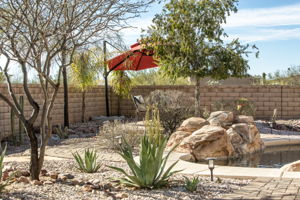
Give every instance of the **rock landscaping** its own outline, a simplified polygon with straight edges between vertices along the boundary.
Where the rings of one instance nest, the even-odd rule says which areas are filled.
[[[260,134],[255,124],[252,116],[234,116],[233,112],[221,111],[210,113],[210,117],[206,120],[202,118],[193,117],[185,120],[175,133],[172,134],[167,145],[168,149],[172,149],[174,146],[178,145],[174,151],[190,154],[190,156],[185,156],[189,159],[198,161],[210,157],[214,157],[218,159],[223,159],[234,158],[244,154],[248,154],[264,149],[264,144],[260,137]]]
[[[40,181],[30,181],[29,176],[21,176],[15,179],[13,184],[7,187],[5,192],[2,194],[1,199],[10,200],[38,200],[42,199],[69,200],[88,199],[92,200],[107,199],[126,199],[130,200],[153,199],[183,199],[187,200],[191,199],[205,199],[220,198],[224,195],[236,190],[250,183],[250,180],[222,179],[218,179],[212,183],[208,178],[200,177],[200,182],[196,192],[190,192],[185,189],[184,184],[184,176],[179,174],[173,176],[170,181],[170,185],[166,188],[149,190],[131,188],[123,186],[112,180],[114,178],[121,178],[121,174],[107,167],[102,168],[99,172],[92,174],[83,173],[77,170],[76,164],[73,160],[67,159],[63,161],[46,161],[44,167],[44,174],[40,176]],[[127,165],[121,161],[119,155],[113,152],[106,152],[111,159],[107,160],[101,159],[105,166],[114,166],[121,167],[128,171]],[[24,162],[12,162],[5,164],[10,167],[11,172],[22,171],[27,173],[28,163]],[[187,177],[192,178],[192,175],[184,175]]]

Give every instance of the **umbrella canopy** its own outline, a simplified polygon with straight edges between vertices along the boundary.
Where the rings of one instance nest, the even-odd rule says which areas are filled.
[[[108,63],[108,67],[110,71],[117,70],[123,70],[121,71],[128,70],[133,70],[135,71],[147,69],[157,67],[157,65],[153,57],[153,51],[143,49],[139,43],[135,43],[137,44],[132,45],[130,50],[124,53],[113,58],[106,63]]]

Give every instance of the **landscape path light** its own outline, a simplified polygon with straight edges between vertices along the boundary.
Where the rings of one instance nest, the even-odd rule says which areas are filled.
[[[208,168],[210,169],[211,173],[211,181],[215,180],[213,178],[213,171],[215,167],[215,163],[213,162],[217,159],[216,158],[210,157],[205,160],[208,160]]]
[[[118,140],[118,145],[121,146],[122,144],[122,136],[117,136],[114,138]]]

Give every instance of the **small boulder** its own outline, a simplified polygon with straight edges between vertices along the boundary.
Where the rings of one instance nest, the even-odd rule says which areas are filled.
[[[28,178],[24,176],[19,177],[17,180],[19,183],[29,184],[30,182]]]
[[[73,179],[72,181],[71,179],[71,184],[74,185],[79,185],[80,184],[79,180],[75,179]]]
[[[2,175],[2,180],[5,181],[9,178],[9,172],[3,172]],[[0,181],[1,181],[1,180],[0,179]]]
[[[95,179],[90,182],[94,185],[99,185],[101,181],[99,179]]]
[[[128,198],[128,194],[124,193],[120,193],[116,194],[115,198],[116,196],[116,199],[119,199]]]
[[[20,172],[22,176],[29,177],[30,176],[30,172],[27,170],[24,170],[20,171]]]
[[[82,188],[83,191],[88,192],[92,192],[93,188],[92,190],[91,185],[84,185]]]
[[[192,117],[187,119],[181,124],[181,125],[178,129],[178,131],[190,132],[191,133],[203,127],[204,126],[209,124],[208,121],[202,118],[198,117]]]
[[[31,181],[32,186],[33,185],[37,185],[38,186],[43,185],[43,182],[42,182],[38,180],[35,180]]]
[[[226,128],[231,125],[232,125],[234,118],[234,116],[232,112],[226,111],[216,111],[211,113],[209,118],[206,120],[209,121],[210,125],[221,126],[224,128]]]
[[[58,179],[62,181],[65,181],[69,178],[64,174],[58,174],[57,180]]]
[[[42,169],[40,173],[42,177],[43,176],[47,176],[48,174],[47,170],[43,169]]]
[[[46,185],[52,185],[54,183],[52,181],[48,180],[46,182],[45,180],[43,184]]]
[[[60,173],[54,172],[50,172],[49,174],[50,178],[55,179],[57,179],[59,174]]]

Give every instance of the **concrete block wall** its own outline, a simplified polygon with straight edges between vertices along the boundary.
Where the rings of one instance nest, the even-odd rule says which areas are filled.
[[[256,118],[261,118],[270,119],[275,108],[277,108],[278,118],[289,119],[300,119],[300,87],[284,86],[249,86],[205,86],[201,87],[200,95],[201,107],[212,111],[212,104],[217,101],[222,100],[235,100],[241,98],[246,98],[252,101],[256,107]],[[88,90],[86,97],[86,115],[87,119],[93,116],[105,115],[105,103],[104,86],[98,86]],[[131,99],[121,99],[120,101],[110,88],[109,102],[110,100],[110,111],[113,116],[119,114],[133,117],[135,114],[135,108]],[[184,92],[187,97],[194,97],[194,86],[138,86],[132,90],[132,95],[142,95],[145,99],[153,90],[176,90]],[[69,115],[71,123],[80,122],[81,118],[81,106],[82,98],[81,93],[78,89],[70,88],[69,91]],[[3,100],[0,99],[0,135],[10,135],[10,109]],[[63,89],[61,88],[57,96],[53,110],[53,124],[63,124]],[[26,116],[30,116],[32,110],[23,92],[23,88],[22,84],[15,84],[13,88],[18,99],[20,95],[24,95],[25,107],[25,112]],[[43,96],[39,85],[30,85],[30,91],[32,91],[33,96],[39,104],[42,104]],[[6,84],[0,84],[0,92],[9,97]],[[15,120],[16,126],[17,129],[17,120]]]
[[[105,115],[105,103],[104,86],[98,86],[88,90],[86,96],[86,118],[88,119],[94,116]],[[69,88],[69,117],[70,123],[81,122],[81,117],[82,93],[77,89],[73,88]],[[11,130],[10,109],[8,105],[4,101],[0,99],[0,134],[2,138],[10,134]],[[63,88],[60,88],[59,92],[58,92],[52,112],[52,121],[54,125],[63,124],[64,105],[63,96]],[[18,100],[21,95],[24,97],[24,110],[26,117],[29,117],[32,111],[32,108],[27,100],[25,95],[23,91],[23,84],[14,84],[13,89],[15,93]],[[38,85],[30,85],[30,90],[34,99],[42,106],[43,100],[43,95],[41,89]],[[116,114],[116,98],[111,98],[111,113]],[[4,84],[0,84],[0,92],[9,97],[7,90],[7,86]],[[15,127],[18,131],[18,120],[19,119],[15,118]],[[37,121],[37,123],[40,119],[40,115]],[[35,124],[38,125],[38,123]]]
[[[256,119],[269,119],[273,114],[274,109],[277,108],[277,114],[278,118],[287,119],[300,119],[300,87],[284,86],[267,86],[249,85],[247,86],[205,86],[200,88],[200,101],[201,107],[210,111],[214,110],[212,105],[217,101],[224,100],[236,100],[242,98],[246,98],[252,101],[256,108]],[[138,95],[139,94],[145,97],[151,92],[157,89],[162,90],[176,90],[181,91],[185,93],[189,96],[194,96],[194,86],[141,86],[133,89],[132,94]],[[131,100],[122,100],[121,105],[121,114],[126,115],[130,115],[134,114],[134,106]]]

